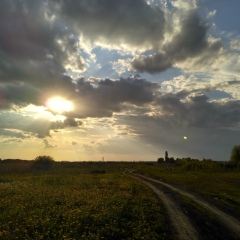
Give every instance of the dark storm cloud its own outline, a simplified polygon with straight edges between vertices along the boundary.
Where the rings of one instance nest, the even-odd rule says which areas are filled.
[[[81,121],[77,121],[76,119],[68,117],[68,119],[67,117],[64,121],[64,125],[67,127],[76,127],[81,125],[82,124]]]
[[[94,42],[95,41],[104,39],[105,42],[112,44],[120,43],[134,45],[135,47],[144,44],[152,46],[156,45],[163,37],[163,31],[165,22],[164,17],[164,13],[158,8],[153,8],[147,4],[145,0],[123,0],[119,1],[109,0],[76,0],[68,1],[61,0],[57,1],[52,1],[53,5],[53,9],[66,19],[69,23],[69,25],[74,27],[74,29],[80,33],[85,35]]]
[[[97,117],[112,116],[112,113],[121,111],[123,108],[122,104],[127,103],[140,106],[152,102],[155,98],[154,94],[159,91],[160,86],[158,84],[149,82],[143,79],[137,78],[122,78],[118,80],[113,80],[107,79],[98,81],[95,85],[91,85],[90,81],[84,81],[84,79],[80,79],[78,82],[78,96],[74,103],[75,108],[75,112],[76,116],[85,117],[92,116]]]
[[[169,55],[174,57],[177,60],[183,60],[187,58],[188,57],[192,57],[196,55],[197,55],[203,51],[208,49],[208,43],[206,38],[207,36],[207,32],[208,26],[203,23],[199,16],[197,12],[193,11],[191,11],[185,15],[181,20],[180,31],[173,38],[172,42],[170,42],[170,44],[166,46],[166,50]]]
[[[164,71],[176,64],[191,58],[198,58],[194,64],[201,66],[211,64],[220,53],[220,51],[222,48],[222,44],[220,40],[209,41],[207,31],[209,27],[201,19],[198,13],[194,10],[190,10],[189,12],[185,14],[182,18],[180,22],[180,31],[172,36],[172,41],[165,43],[162,48],[163,53],[157,53],[153,55],[147,56],[141,56],[133,60],[131,64],[134,70],[140,72],[144,72],[155,73]]]
[[[58,120],[58,121],[51,122],[51,126],[50,128],[54,130],[63,129],[69,127],[77,127],[82,125],[82,122],[81,121],[76,119],[72,117],[65,117],[67,118],[63,121]]]
[[[182,127],[211,128],[237,128],[240,121],[240,101],[236,100],[220,101],[209,101],[208,97],[204,95],[194,96],[188,96],[184,101],[179,98],[176,94],[165,94],[158,97],[157,104],[161,110],[162,116],[174,125]]]
[[[36,100],[39,100],[40,92],[41,94],[40,90],[35,88],[28,85],[20,84],[7,84],[0,86],[0,109],[7,109],[12,107],[12,104],[19,106],[24,106],[30,103],[38,105],[40,103]]]
[[[172,59],[171,59],[167,56],[166,55],[161,53],[159,53],[149,56],[143,56],[137,57],[131,62],[133,69],[134,69],[139,72],[143,72],[146,71],[152,74],[161,72],[166,70],[172,67]]]
[[[49,62],[49,66],[54,63],[61,65],[68,59],[67,54],[73,54],[77,49],[76,43],[72,37],[72,33],[67,30],[64,25],[57,21],[51,20],[52,14],[48,10],[47,1],[30,1],[26,0],[22,1],[11,1],[2,0],[0,4],[0,20],[1,18],[0,27],[1,30],[0,35],[0,42],[5,54],[14,60],[36,61],[40,63]],[[61,46],[65,47],[64,52],[61,48]],[[57,41],[61,39],[62,45]]]

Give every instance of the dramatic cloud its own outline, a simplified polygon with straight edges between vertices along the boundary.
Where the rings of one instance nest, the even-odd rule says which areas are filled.
[[[141,145],[141,155],[145,150],[156,153],[159,145],[168,147],[172,144],[179,144],[175,153],[185,151],[181,136],[187,131],[191,137],[199,135],[185,150],[194,153],[194,149],[200,153],[207,150],[207,145],[212,141],[224,145],[222,137],[226,135],[230,140],[225,140],[226,145],[233,144],[239,131],[240,115],[240,37],[239,30],[229,32],[217,27],[224,21],[219,21],[220,6],[205,1],[189,0],[120,0],[0,0],[0,134],[3,139],[1,143],[21,144],[31,149],[44,141],[44,151],[60,151],[67,152],[68,148],[76,151],[76,155],[80,153],[120,153],[126,149],[126,153],[131,154]],[[73,108],[59,112],[47,106],[48,100],[54,97],[61,97],[71,104]],[[59,145],[58,149],[47,141],[51,136],[51,143]],[[58,138],[65,139],[58,143]]]
[[[70,71],[75,73],[83,71],[89,64],[84,59],[84,54],[88,51],[93,61],[94,56],[88,48],[98,45],[111,49],[116,49],[120,47],[125,51],[131,51],[134,57],[130,68],[139,72],[159,73],[175,66],[182,67],[187,70],[204,66],[216,68],[216,57],[220,58],[224,54],[221,41],[208,34],[209,25],[200,18],[200,14],[195,1],[172,1],[173,10],[152,4],[148,4],[145,0],[133,1],[129,0],[119,1],[108,0],[104,1],[99,0],[47,1],[11,1],[3,0],[0,4],[0,30],[0,43],[2,47],[0,54],[0,70],[1,81],[21,82],[23,88],[24,83],[36,88],[47,91],[53,86],[63,91],[65,87],[73,89],[73,79],[69,78],[63,79],[63,75]],[[142,50],[151,50],[152,54],[145,54]],[[236,46],[236,42],[232,42],[232,46]],[[90,41],[90,46],[86,43]]]
[[[187,77],[182,75],[174,78],[168,81],[164,81],[161,85],[162,91],[172,93],[181,92],[182,95],[185,91],[199,94],[204,94],[215,100],[224,98],[235,99],[240,99],[240,81],[235,79],[237,78],[233,75],[227,75],[212,73],[200,73],[196,74],[192,74]]]
[[[145,71],[154,74],[154,73],[158,73],[166,70],[172,67],[173,66],[172,59],[170,59],[167,55],[160,53],[158,53],[153,55],[147,56],[143,56],[137,57],[133,60],[131,64],[133,69],[137,71],[138,72],[143,72]]]
[[[16,95],[29,95],[24,93],[27,91],[31,92],[32,97],[36,92],[39,97],[39,92],[45,89],[47,90],[55,86],[59,89],[69,89],[72,83],[61,75],[69,68],[82,69],[83,65],[80,58],[78,51],[77,39],[75,39],[72,33],[60,22],[53,19],[53,13],[48,12],[48,6],[47,1],[8,1],[4,0],[0,2],[0,43],[1,47],[0,56],[0,83],[5,85],[1,91],[6,92],[7,98],[11,91],[23,91]],[[26,103],[36,103],[36,99],[30,99]]]
[[[53,6],[54,11],[66,20],[75,30],[79,34],[85,36],[93,42],[97,42],[104,45],[108,44],[116,46],[117,45],[129,45],[135,48],[140,47],[149,47],[157,45],[163,38],[164,26],[165,23],[164,14],[159,8],[154,8],[149,5],[143,0],[136,1],[128,0],[117,1],[107,0],[103,1],[101,0],[81,0],[83,1],[74,0],[72,1],[54,1]]]
[[[155,93],[159,91],[159,85],[155,83],[152,83],[140,78],[128,78],[126,79],[122,78],[118,80],[109,80],[111,79],[100,80],[93,85],[88,81],[81,79],[78,82],[77,90],[78,94],[75,100],[73,101],[75,108],[74,112],[69,114],[75,114],[75,117],[100,117],[111,116],[115,112],[120,112],[123,107],[123,103],[128,103],[136,105],[143,105],[152,102],[154,98]]]
[[[158,106],[161,110],[160,118],[162,115],[166,121],[167,120],[173,124],[180,127],[212,128],[230,128],[238,130],[240,119],[240,101],[226,100],[218,101],[214,101],[210,102],[207,96],[203,95],[189,95],[184,99],[179,98],[178,96],[183,94],[165,94],[157,99]]]
[[[66,118],[64,121],[64,125],[67,127],[76,127],[80,125],[81,125],[81,121],[77,121],[76,119],[72,118]]]
[[[118,116],[115,124],[122,126],[126,129],[130,129],[134,134],[140,138],[142,142],[146,142],[158,148],[163,155],[165,150],[170,150],[172,156],[195,156],[201,159],[207,156],[214,159],[227,160],[232,146],[237,143],[238,139],[240,118],[240,101],[232,100],[228,99],[215,101],[211,101],[206,95],[198,95],[198,92],[188,91],[183,92],[158,94],[156,99],[148,109],[143,109],[136,114]],[[183,136],[188,136],[188,141],[183,140]],[[135,108],[131,111],[136,113]]]
[[[45,117],[38,118],[34,118],[30,116],[24,116],[24,113],[16,113],[2,112],[0,115],[0,129],[8,129],[7,132],[11,131],[14,135],[15,134],[20,137],[24,137],[25,138],[33,136],[43,137],[51,135],[50,134],[51,124],[50,120]],[[15,132],[15,129],[17,129],[22,132]],[[22,131],[23,132],[28,133],[23,135]]]
[[[169,38],[163,45],[161,49],[163,53],[156,53],[152,55],[146,56],[142,56],[135,58],[132,62],[132,67],[135,71],[142,72],[156,73],[164,71],[176,65],[176,66],[180,65],[186,69],[186,70],[199,67],[212,65],[216,58],[221,56],[222,52],[222,44],[220,40],[211,38],[207,35],[208,25],[201,20],[197,11],[195,10],[191,10],[184,13],[184,15],[179,17],[178,22],[178,31],[173,32]],[[191,60],[184,64],[185,65],[189,64],[192,66],[183,66],[182,62],[190,59]]]

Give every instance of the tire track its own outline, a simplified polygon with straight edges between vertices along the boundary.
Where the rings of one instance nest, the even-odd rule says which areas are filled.
[[[171,190],[189,198],[199,205],[206,209],[209,212],[213,214],[218,217],[219,221],[225,226],[232,232],[233,232],[236,237],[236,239],[240,239],[240,222],[236,219],[228,214],[222,211],[214,206],[194,195],[190,193],[178,188],[164,182],[147,177],[138,174],[134,174],[135,177],[140,180],[147,184],[150,187],[156,192],[154,189],[158,190],[158,188],[154,186],[150,183],[148,181],[159,184]],[[189,238],[192,239],[198,239],[196,238]],[[182,226],[182,221],[181,224]],[[186,238],[181,238],[184,239]]]
[[[183,240],[199,240],[198,234],[196,230],[191,223],[188,217],[184,214],[179,206],[169,197],[166,194],[150,183],[136,176],[135,178],[139,179],[140,180],[150,187],[157,195],[161,200],[163,203],[168,213],[170,220],[175,231],[174,230],[175,239]]]

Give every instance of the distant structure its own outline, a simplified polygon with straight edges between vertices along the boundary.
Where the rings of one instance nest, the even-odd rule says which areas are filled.
[[[165,160],[167,163],[169,158],[168,157],[168,153],[169,152],[165,151]]]
[[[168,153],[169,152],[165,151],[165,158],[160,157],[160,158],[157,159],[157,162],[160,163],[166,162],[167,163],[174,163],[175,161],[174,157],[169,157]]]
[[[104,157],[102,157],[102,161],[104,162]]]

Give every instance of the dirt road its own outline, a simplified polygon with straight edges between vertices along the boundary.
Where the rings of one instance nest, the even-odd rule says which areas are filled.
[[[240,223],[238,220],[197,196],[193,194],[164,182],[140,175],[132,173],[132,176],[140,180],[149,186],[158,196],[161,200],[166,209],[173,227],[174,232],[176,239],[187,240],[199,240],[197,239],[211,240],[240,239]],[[184,201],[184,197],[188,199],[188,201]],[[190,201],[193,204],[189,204]],[[200,206],[201,212],[199,209]]]

